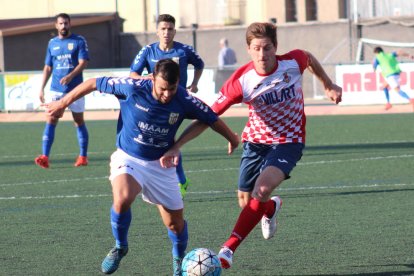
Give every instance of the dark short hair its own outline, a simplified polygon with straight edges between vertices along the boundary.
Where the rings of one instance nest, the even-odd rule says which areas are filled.
[[[160,16],[159,14],[157,21],[157,25],[161,22],[167,22],[171,23],[175,25],[175,19],[172,15],[168,14],[161,14]]]
[[[70,16],[68,14],[64,13],[59,13],[59,14],[55,16],[55,21],[59,20],[58,19],[58,18],[62,18],[67,19],[70,23],[71,19]]]
[[[384,52],[382,51],[384,50],[380,47],[376,47],[374,50],[375,55],[376,54]]]
[[[250,45],[251,41],[256,38],[269,38],[274,46],[276,47],[277,45],[277,28],[274,24],[266,22],[262,23],[258,22],[256,22],[249,25],[246,32],[246,39],[247,45]]]
[[[159,75],[162,79],[166,80],[169,84],[173,84],[177,83],[179,79],[180,69],[178,64],[171,59],[161,59],[156,63],[153,75],[154,75],[154,78]]]

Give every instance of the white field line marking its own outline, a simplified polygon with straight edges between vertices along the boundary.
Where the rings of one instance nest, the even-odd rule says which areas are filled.
[[[395,187],[414,186],[414,183],[407,184],[405,183],[399,183],[395,184],[370,184],[368,185],[364,184],[360,185],[340,186],[319,186],[309,187],[287,188],[279,188],[278,191],[285,191],[289,192],[309,190],[325,190],[346,189],[369,188],[373,189],[383,187]],[[90,198],[109,197],[113,195],[109,194],[101,194],[93,195],[95,194],[83,195],[79,195],[76,194],[72,195],[66,195],[44,196],[32,196],[14,197],[16,196],[8,197],[0,197],[0,200],[29,200],[36,199],[40,200],[45,199],[57,199],[86,198]],[[238,192],[235,190],[227,190],[222,191],[216,191],[194,192],[187,192],[187,194],[193,194],[197,195],[208,194],[214,194],[233,193]]]
[[[319,161],[303,162],[299,162],[298,165],[309,165],[328,164],[346,162],[366,161],[379,160],[388,159],[405,158],[409,158],[414,157],[414,155],[409,155],[407,154],[405,155],[388,156],[376,157],[363,158],[349,159],[339,160]],[[8,183],[0,184],[0,187],[15,186],[28,185],[32,185],[52,183],[73,182],[78,182],[88,180],[99,180],[108,178],[108,176],[103,176],[101,177],[94,177],[86,178],[72,179],[50,180],[40,181],[34,182],[12,183]],[[225,168],[211,169],[193,170],[189,170],[185,172],[189,173],[196,173],[209,172],[220,171],[239,170],[238,166],[237,168]]]
[[[11,159],[28,158],[32,158],[34,159],[38,154],[28,154],[24,155],[4,155],[0,156],[0,160],[3,159]],[[88,152],[88,155],[95,155],[108,154],[108,160],[110,156],[109,155],[114,151],[103,151],[101,152]],[[75,153],[56,153],[52,155],[54,156],[77,156],[77,155],[76,151]]]
[[[80,195],[74,194],[76,195],[64,195],[44,196],[34,196],[12,197],[0,197],[0,200],[22,200],[41,199],[57,199],[76,198],[91,198],[106,197],[113,196],[110,194],[106,194],[86,195]]]
[[[74,182],[78,182],[92,180],[92,181],[95,180],[108,179],[108,176],[103,176],[101,177],[90,177],[74,179],[68,179],[52,180],[48,180],[33,182],[12,183],[0,184],[0,187],[14,186],[31,185],[45,184],[52,183],[57,183]]]
[[[408,143],[413,141],[399,140],[395,140],[397,141],[390,141],[386,142],[382,141],[377,142],[373,141],[363,143],[359,143],[337,144],[331,144],[327,145],[323,144],[318,145],[316,144],[308,146],[308,148],[325,146],[327,147],[331,147],[345,145],[351,146],[354,145],[371,145],[377,143],[385,143],[389,144],[404,143]],[[0,156],[0,160],[4,159],[33,158],[37,156],[36,154],[28,154],[24,155],[4,155]],[[228,146],[211,146],[209,147],[205,147],[201,148],[197,147],[195,148],[189,147],[184,149],[184,154],[191,150],[202,150],[221,149],[226,150]],[[112,151],[90,152],[87,153],[90,155],[96,155],[107,154],[109,159],[109,155],[113,153],[115,149]],[[72,156],[75,154],[73,153],[57,153],[52,155],[56,156]],[[304,149],[307,150],[307,148]]]

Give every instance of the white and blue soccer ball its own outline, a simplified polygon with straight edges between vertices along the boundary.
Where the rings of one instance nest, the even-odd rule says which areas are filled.
[[[216,253],[210,249],[204,248],[197,248],[187,253],[182,262],[182,276],[220,276],[222,270],[220,261]]]

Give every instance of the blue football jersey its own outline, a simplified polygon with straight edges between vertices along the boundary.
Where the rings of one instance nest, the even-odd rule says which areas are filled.
[[[70,91],[79,84],[83,82],[83,75],[81,74],[76,75],[68,85],[61,85],[60,80],[65,76],[74,70],[75,67],[79,64],[79,60],[89,60],[88,48],[86,40],[81,35],[71,34],[68,38],[60,39],[59,37],[55,37],[50,40],[48,44],[45,61],[45,64],[52,67],[52,71],[51,90],[53,91],[66,93]]]
[[[210,108],[199,100],[188,93],[184,88],[179,86],[176,94],[169,103],[163,104],[157,101],[152,95],[153,82],[150,80],[138,80],[127,78],[100,77],[96,79],[97,90],[106,93],[115,95],[118,99],[120,103],[120,116],[122,119],[118,128],[116,145],[125,152],[134,157],[146,160],[155,160],[160,158],[174,144],[176,132],[184,119],[197,119],[209,125],[217,121],[218,117]]]
[[[153,73],[155,66],[156,62],[162,59],[171,59],[178,63],[180,68],[180,78],[179,85],[186,87],[187,85],[187,69],[189,64],[193,65],[195,69],[204,69],[204,62],[191,46],[174,41],[172,49],[168,51],[162,51],[159,47],[159,42],[154,43],[146,46],[141,49],[137,55],[132,63],[130,68],[131,72],[136,72],[141,76],[143,71],[146,67],[148,73]]]

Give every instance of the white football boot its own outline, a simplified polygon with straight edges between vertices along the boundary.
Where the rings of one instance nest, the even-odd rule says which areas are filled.
[[[262,232],[264,239],[268,239],[272,238],[275,234],[277,230],[277,216],[280,210],[282,205],[282,201],[280,197],[279,196],[275,196],[270,199],[275,202],[276,206],[275,211],[272,217],[268,218],[265,216],[262,217],[261,224]]]
[[[217,256],[218,256],[219,259],[221,263],[222,268],[227,269],[231,267],[232,263],[233,251],[227,247],[223,246],[220,250]]]

